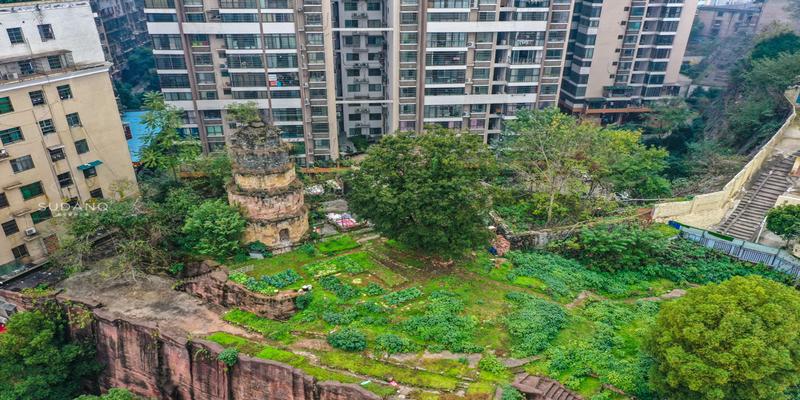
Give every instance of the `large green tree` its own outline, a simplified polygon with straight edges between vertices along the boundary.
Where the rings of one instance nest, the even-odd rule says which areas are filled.
[[[99,371],[98,366],[94,361],[90,347],[70,342],[63,319],[51,315],[47,315],[39,311],[17,313],[10,318],[6,332],[0,335],[0,400],[71,400],[78,394],[84,379],[90,378]]]
[[[161,93],[151,92],[144,94],[144,104],[147,111],[142,118],[143,123],[147,131],[144,140],[144,144],[140,151],[141,164],[151,169],[168,171],[172,174],[173,178],[177,177],[177,169],[179,165],[196,159],[199,153],[200,147],[199,141],[181,136],[179,129],[182,125],[182,110],[166,103]]]
[[[237,209],[220,199],[205,202],[191,211],[185,221],[182,230],[185,236],[183,241],[189,249],[199,254],[220,258],[232,255],[240,246],[240,240],[245,228],[246,222]]]
[[[734,278],[721,283],[690,289],[684,297],[664,304],[653,327],[649,347],[655,364],[651,374],[651,384],[663,396],[672,400],[785,399],[785,391],[800,381],[800,296],[793,288],[756,276]]]
[[[515,120],[509,121],[500,150],[501,157],[513,172],[518,183],[526,190],[533,193],[544,193],[548,196],[546,225],[551,224],[559,195],[571,194],[594,195],[599,192],[611,192],[626,193],[635,197],[656,197],[670,193],[669,184],[661,175],[667,166],[665,150],[645,147],[640,141],[640,133],[622,129],[608,129],[563,113],[555,108],[531,111],[525,110],[518,113]]]
[[[485,182],[494,176],[496,169],[493,155],[477,136],[439,128],[431,128],[422,133],[400,132],[394,135],[388,135],[367,151],[367,156],[350,180],[351,188],[348,198],[354,213],[373,222],[377,231],[416,249],[448,255],[457,254],[484,242],[488,238],[485,222],[490,206],[489,187]]]

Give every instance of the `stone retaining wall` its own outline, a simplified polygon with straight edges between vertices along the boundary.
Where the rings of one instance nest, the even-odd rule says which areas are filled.
[[[189,281],[182,283],[178,288],[207,302],[229,308],[236,308],[251,312],[262,317],[277,320],[285,320],[294,315],[297,311],[294,299],[301,294],[295,291],[283,291],[271,296],[263,295],[249,290],[243,286],[228,279],[228,272],[222,267],[204,275],[196,277]]]

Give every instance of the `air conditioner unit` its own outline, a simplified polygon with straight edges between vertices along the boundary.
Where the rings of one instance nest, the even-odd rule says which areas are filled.
[[[227,64],[223,63],[221,63],[220,66],[221,69],[226,69],[228,68]]]
[[[467,46],[468,48],[472,48],[476,46],[475,45],[473,42],[467,42]]]
[[[299,6],[297,9],[298,12],[303,12],[304,10],[303,6]]]
[[[3,148],[4,149],[0,149],[0,159],[4,159],[9,157],[9,153],[8,153],[7,149]]]
[[[33,236],[37,234],[38,233],[36,228],[34,227],[30,227],[25,229],[25,235],[28,236]]]
[[[462,116],[465,117],[470,117],[470,112],[463,112]]]

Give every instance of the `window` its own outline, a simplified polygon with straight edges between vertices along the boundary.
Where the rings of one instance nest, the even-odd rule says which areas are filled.
[[[20,187],[20,191],[24,200],[27,200],[44,194],[43,186],[42,186],[41,182],[36,182]]]
[[[0,130],[0,142],[5,145],[8,145],[24,140],[24,137],[19,127],[11,128],[10,129]]]
[[[61,188],[67,187],[73,184],[73,181],[70,172],[67,172],[57,175],[58,181]]]
[[[66,158],[65,153],[62,146],[58,148],[54,149],[49,149],[49,151],[50,157],[53,162],[65,159]]]
[[[25,244],[22,244],[22,245],[12,248],[12,253],[15,259],[19,259],[25,257],[29,255]]]
[[[8,113],[14,111],[11,101],[9,97],[3,97],[1,98],[0,99],[0,114]]]
[[[89,148],[88,143],[86,139],[82,139],[74,142],[76,150],[78,154],[83,154],[89,151]]]
[[[6,236],[9,236],[19,232],[19,228],[15,220],[13,218],[12,220],[2,223],[2,228]]]
[[[5,193],[0,193],[0,208],[4,208],[9,206],[9,203],[7,197]]]
[[[219,137],[223,136],[223,126],[221,125],[209,125],[207,126],[206,127],[206,135],[208,136],[212,136]]]
[[[103,199],[104,197],[101,187],[96,189],[90,191],[90,197],[96,199]]]
[[[95,177],[97,176],[97,172],[95,167],[90,167],[83,170],[83,172],[84,178],[88,179],[89,178]]]
[[[37,91],[33,91],[29,92],[29,96],[31,100],[32,105],[35,106],[41,105],[45,104],[45,100],[43,91],[41,90],[35,90]]]
[[[54,126],[53,121],[52,119],[47,119],[38,122],[41,131],[43,135],[54,133],[56,130]]]
[[[12,44],[19,44],[24,43],[24,36],[23,36],[21,28],[8,28],[7,31],[8,36],[11,43]]]
[[[52,40],[54,39],[54,35],[53,30],[51,24],[41,24],[43,25],[38,25],[38,29],[40,36],[40,37],[43,42],[45,41]]]
[[[15,159],[10,160],[10,165],[11,163],[12,171],[16,174],[28,170],[33,169],[35,166],[32,159],[30,155],[19,157]]]
[[[66,115],[67,122],[69,127],[77,127],[82,125],[80,118],[78,113],[71,113]]]
[[[53,70],[57,70],[63,68],[63,64],[60,56],[48,56],[47,59],[48,64],[50,69]]]
[[[63,100],[69,99],[73,98],[73,96],[70,85],[62,85],[57,87],[58,94],[60,99]]]
[[[31,213],[30,215],[33,223],[36,224],[47,220],[51,218],[52,217],[52,213],[50,209],[46,207],[47,208],[40,209]]]

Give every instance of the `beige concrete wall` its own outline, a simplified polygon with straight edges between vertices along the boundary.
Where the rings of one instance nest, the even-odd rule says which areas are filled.
[[[35,224],[40,234],[35,238],[26,237],[24,230],[34,226],[29,213],[48,207],[55,212],[67,199],[76,198],[81,202],[90,200],[90,190],[101,189],[105,198],[117,197],[116,182],[128,181],[126,196],[136,195],[135,177],[108,71],[109,65],[103,65],[81,74],[77,72],[59,75],[15,86],[9,85],[0,86],[0,97],[10,97],[14,112],[0,115],[0,129],[20,127],[24,137],[23,141],[1,146],[10,156],[0,161],[0,192],[5,193],[10,206],[0,209],[0,223],[15,219],[21,232],[7,236],[0,231],[0,265],[14,260],[11,249],[22,244],[27,246],[31,261],[45,257],[43,238],[54,232],[51,220]],[[41,181],[45,194],[24,201],[16,184],[24,185]],[[16,173],[12,171],[10,160],[30,155],[36,168]],[[103,162],[97,168],[97,177],[86,178],[77,166],[96,160]],[[35,90],[44,90],[46,104],[33,106],[28,93]],[[62,145],[67,159],[52,162],[48,149]],[[42,134],[37,122],[52,118],[56,133]],[[74,98],[63,100],[59,98],[57,86],[69,84]],[[56,176],[66,172],[71,173],[73,184],[61,189]],[[82,126],[71,128],[67,125],[66,114],[78,112]],[[89,151],[83,154],[77,154],[75,142],[83,139],[87,140]]]
[[[793,109],[792,113],[779,130],[740,171],[719,191],[695,196],[692,200],[687,201],[660,203],[654,206],[652,216],[655,221],[663,222],[673,220],[699,228],[706,229],[721,223],[726,214],[732,209],[738,196],[751,180],[759,171],[764,162],[770,158],[796,119],[796,109]],[[797,97],[797,90],[793,90],[788,94],[788,98],[793,99]]]

